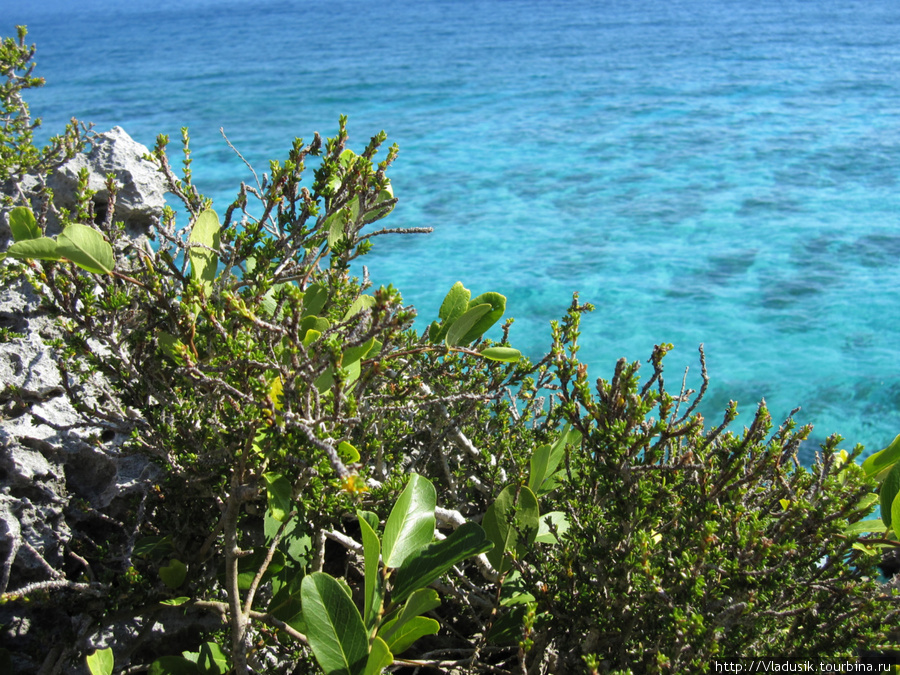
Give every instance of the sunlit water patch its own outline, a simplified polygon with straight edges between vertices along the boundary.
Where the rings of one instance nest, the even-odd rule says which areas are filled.
[[[180,125],[191,126],[197,183],[223,208],[240,182],[253,176],[219,137],[219,126],[261,173],[269,159],[284,156],[294,136],[335,133],[339,113],[348,113],[354,148],[383,127],[402,148],[392,179],[401,202],[389,218],[394,226],[432,226],[434,235],[381,239],[368,262],[373,279],[398,286],[427,322],[454,281],[462,280],[476,293],[495,289],[508,295],[515,344],[534,357],[548,349],[549,321],[562,315],[575,290],[598,308],[585,322],[581,355],[595,376],[610,377],[616,358],[647,359],[655,343],[673,342],[667,381],[675,387],[690,365],[689,384],[699,386],[698,346],[704,342],[712,384],[703,414],[718,421],[729,399],[738,400],[745,421],[763,396],[776,419],[801,404],[798,420],[816,424],[816,439],[836,432],[876,450],[900,432],[900,375],[894,337],[900,313],[900,193],[900,45],[896,40],[900,7],[888,0],[804,2],[732,0],[707,6],[685,0],[624,2],[507,0],[215,2],[208,0],[122,4],[107,0],[28,3],[0,0],[8,34],[14,23],[26,23],[39,47],[39,68],[50,84],[30,98],[50,132],[74,115],[105,129],[119,124],[148,146],[161,131],[177,139]]]

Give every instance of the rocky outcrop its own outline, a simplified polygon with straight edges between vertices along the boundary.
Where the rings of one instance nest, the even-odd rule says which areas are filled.
[[[102,546],[112,540],[127,541],[136,537],[134,510],[161,469],[144,457],[122,450],[129,429],[99,423],[80,413],[69,399],[56,354],[47,342],[59,335],[53,319],[42,309],[39,294],[21,277],[0,284],[0,328],[10,330],[14,337],[0,343],[0,593],[13,593],[24,588],[77,595],[85,590],[85,599],[100,597],[101,580],[93,579],[78,552],[84,546]],[[94,199],[100,211],[106,206],[105,175],[113,173],[119,183],[115,219],[126,222],[127,232],[133,237],[144,235],[152,218],[159,217],[164,201],[163,179],[142,156],[148,149],[132,140],[122,129],[116,128],[95,138],[91,152],[66,163],[49,180],[58,208],[71,205],[77,172],[84,166],[90,171],[90,188],[99,190]],[[11,602],[0,606],[0,670],[8,657],[14,673],[36,672],[42,665],[34,655],[48,653],[47,634],[56,631],[62,641],[73,638],[90,640],[90,633],[73,630],[79,616],[59,609]],[[106,389],[99,379],[85,389],[87,400]],[[4,216],[0,218],[0,251],[9,235]]]
[[[75,204],[75,193],[79,171],[88,169],[88,189],[96,192],[93,197],[95,215],[99,218],[106,216],[109,199],[105,178],[112,173],[115,177],[118,188],[114,219],[124,223],[128,235],[135,238],[146,233],[153,219],[159,217],[165,204],[166,185],[163,177],[145,157],[150,152],[147,147],[135,141],[120,127],[115,127],[109,131],[98,134],[92,139],[90,152],[78,155],[55,170],[47,179],[47,185],[54,191],[54,208],[71,210]],[[0,216],[0,246],[5,249],[11,237],[5,210]],[[51,212],[48,216],[48,235],[52,236],[59,231],[58,221]],[[27,177],[23,186],[26,193],[38,184],[37,177]]]
[[[85,167],[89,173],[88,188],[96,193],[93,198],[96,212],[99,216],[106,213],[109,197],[106,187],[106,177],[110,174],[114,175],[118,186],[115,219],[124,223],[128,234],[135,237],[145,233],[152,219],[159,216],[165,204],[166,187],[162,176],[150,162],[143,157],[150,153],[147,147],[135,141],[119,126],[99,135],[92,141],[92,148],[89,153],[79,155],[59,168],[51,177],[48,183],[56,196],[57,206],[69,208],[74,205],[73,197],[79,171]]]

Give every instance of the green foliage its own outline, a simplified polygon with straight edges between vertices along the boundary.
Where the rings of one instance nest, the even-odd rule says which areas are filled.
[[[115,264],[111,247],[96,229],[76,223],[69,224],[55,239],[41,236],[32,212],[24,207],[17,207],[10,212],[10,223],[15,241],[1,258],[6,256],[22,260],[42,260],[49,261],[66,260],[89,272],[97,274],[110,274]]]
[[[387,521],[383,541],[383,552],[384,562],[387,567],[400,567],[411,555],[432,541],[435,525],[434,511],[436,504],[436,492],[431,482],[420,476],[414,474],[398,500]]]
[[[432,583],[444,574],[455,564],[470,557],[491,549],[492,544],[487,538],[483,529],[475,523],[467,523],[460,526],[448,537],[423,548],[415,556],[411,556],[396,572],[393,588],[393,597],[396,602],[404,600],[418,589]]]
[[[334,586],[321,571],[308,575],[310,531],[327,528],[348,498],[366,493],[366,482],[355,467],[373,455],[349,442],[353,436],[370,445],[356,429],[379,418],[384,399],[414,380],[429,393],[422,380],[409,378],[411,359],[429,368],[459,352],[473,374],[491,367],[492,360],[456,345],[431,345],[407,330],[414,313],[402,306],[398,292],[387,286],[367,295],[367,285],[347,275],[349,261],[367,251],[368,237],[359,230],[390,210],[385,172],[395,151],[376,170],[371,160],[384,138],[379,134],[361,156],[346,150],[343,122],[339,136],[327,142],[316,195],[298,185],[305,158],[322,152],[322,141],[295,145],[284,167],[275,170],[281,185],[277,191],[259,192],[265,218],[252,217],[243,192],[221,220],[191,185],[189,170],[182,181],[172,175],[161,138],[153,157],[191,214],[187,226],[178,229],[172,213],[158,226],[158,251],[133,251],[128,259],[113,258],[122,231],[114,224],[69,223],[55,240],[42,236],[28,208],[13,213],[15,239],[6,256],[45,264],[34,268],[48,298],[66,320],[65,376],[85,380],[98,371],[109,377],[121,401],[141,414],[135,441],[145,450],[156,447],[172,473],[165,493],[169,505],[189,496],[174,486],[184,477],[192,481],[212,471],[220,477],[201,492],[226,504],[220,523],[192,519],[193,538],[208,538],[203,546],[156,535],[135,542],[134,552],[168,591],[191,594],[159,601],[183,606],[185,597],[212,604],[218,583],[229,596],[230,648],[238,672],[246,668],[251,622],[268,617],[291,636],[328,654],[320,624],[330,617],[299,610],[301,596],[318,597],[330,612]],[[414,476],[385,523],[384,564],[395,573],[392,602],[400,603],[458,563],[490,547],[479,526],[464,527],[434,544],[436,491],[430,481]],[[367,660],[352,669],[378,671],[394,649],[407,649],[418,637],[436,632],[435,620],[404,614],[391,620],[390,642],[365,641]],[[471,344],[503,313],[502,296],[486,294],[478,320],[457,328],[459,339]],[[368,575],[366,618],[371,627],[380,623],[385,592],[375,556]],[[185,656],[171,655],[153,662],[158,672],[190,672],[197,666]],[[499,345],[487,354],[512,365],[519,352]],[[273,594],[267,614],[256,609],[260,588],[270,586]],[[249,517],[249,509],[264,495],[268,507],[262,523]],[[523,375],[508,366],[494,386],[497,391]],[[117,403],[97,413],[112,421],[121,413]],[[341,237],[333,236],[333,214],[341,214]],[[223,568],[210,586],[209,563]],[[262,528],[266,546],[249,544]],[[379,539],[373,529],[364,536],[368,546]],[[219,546],[219,557],[208,557],[209,545]]]
[[[38,239],[41,235],[33,214],[29,209],[22,207],[18,207],[11,210],[9,216],[9,222],[14,241],[18,241]]]
[[[611,379],[591,383],[577,355],[580,315],[591,307],[576,303],[554,328],[550,352],[534,365],[509,344],[510,319],[494,342],[484,337],[506,313],[506,297],[492,291],[473,296],[460,281],[449,290],[433,323],[421,334],[412,329],[416,315],[396,290],[353,275],[375,238],[393,230],[368,230],[397,204],[387,173],[398,153],[381,132],[357,152],[350,149],[344,117],[334,138],[296,139],[283,160],[271,162],[267,176],[215,209],[193,184],[188,132],[183,130],[180,176],[172,169],[163,135],[150,156],[187,213],[184,223],[169,209],[150,232],[157,249],[135,247],[111,218],[93,224],[85,193],[56,239],[44,236],[46,222],[23,205],[9,213],[14,242],[7,252],[59,318],[58,358],[68,394],[84,417],[131,438],[123,450],[154,457],[166,475],[123,515],[125,534],[76,551],[92,574],[57,571],[52,583],[68,583],[66,593],[11,591],[4,600],[43,602],[97,631],[124,616],[149,620],[158,609],[226,618],[223,629],[203,636],[191,650],[160,653],[120,667],[165,675],[311,671],[371,675],[397,665],[465,672],[700,672],[715,655],[850,656],[858,647],[885,644],[883,629],[896,615],[896,598],[874,580],[872,551],[888,543],[881,521],[864,520],[880,497],[872,492],[877,478],[886,525],[897,520],[899,440],[858,467],[836,437],[828,440],[812,468],[799,465],[797,451],[810,432],[789,420],[775,429],[763,404],[743,432],[728,431],[738,412],[733,402],[720,425],[709,430],[696,410],[702,391],[669,393],[663,383],[664,343],[651,355],[652,373],[642,384],[637,365],[620,360]],[[30,85],[15,68],[4,101],[14,122],[4,133],[16,150],[1,156],[9,176],[47,166],[63,155],[33,150],[18,92]],[[111,653],[80,654],[70,654],[97,675],[112,670]],[[31,57],[20,41],[4,41],[0,59],[25,65]],[[100,375],[108,390],[99,399],[84,394]]]
[[[492,565],[501,573],[508,571],[512,566],[511,560],[506,556],[510,554],[520,558],[533,544],[538,532],[539,522],[539,509],[537,498],[530,488],[523,486],[508,486],[500,494],[484,515],[484,527],[488,537],[494,546],[488,557]]]
[[[187,568],[180,560],[172,558],[168,564],[159,568],[159,573],[160,577],[167,587],[173,590],[179,588],[183,583],[187,574]]]
[[[470,301],[471,292],[458,281],[448,293],[439,310],[439,321],[435,321],[429,326],[428,337],[432,343],[443,343],[448,347],[462,347],[479,339],[504,315],[506,304],[506,297],[493,292],[483,294]],[[521,356],[520,351],[507,347],[487,347],[479,352],[482,356],[491,360],[506,362],[516,362]]]
[[[114,664],[114,659],[112,649],[106,649],[98,650],[94,652],[86,657],[86,663],[91,675],[112,675]]]
[[[900,522],[900,468],[900,435],[898,435],[891,444],[867,458],[861,465],[865,475],[880,482],[879,496],[882,522],[886,528],[893,528],[892,523]]]
[[[195,221],[188,241],[191,246],[189,256],[191,264],[193,278],[201,283],[207,295],[211,292],[213,282],[217,276],[220,223],[214,210],[208,209],[202,212]]]
[[[308,640],[319,663],[325,672],[358,675],[377,673],[393,662],[393,654],[403,652],[421,637],[438,633],[439,622],[421,615],[441,605],[437,593],[425,587],[461,561],[490,549],[481,527],[471,522],[462,524],[447,538],[432,544],[435,527],[435,488],[429,480],[413,473],[387,519],[382,544],[376,531],[377,518],[371,513],[358,513],[364,552],[364,609],[362,615],[343,585],[326,573],[317,572],[306,576],[301,585],[302,605]],[[385,585],[392,575],[396,575],[388,593]],[[380,568],[380,555],[383,551],[384,569]]]
[[[887,447],[869,456],[861,465],[867,476],[878,479],[883,478],[885,473],[897,463],[900,459],[900,434]]]
[[[181,656],[164,656],[154,661],[148,672],[154,675],[224,675],[229,672],[230,664],[229,658],[216,643],[208,642],[200,645],[199,652],[184,651]]]
[[[369,654],[369,648],[366,630],[358,609],[341,584],[328,574],[317,572],[304,577],[301,590],[303,610],[307,628],[307,638],[321,666],[326,673],[344,675],[357,675],[365,670]]]
[[[795,454],[811,428],[796,429],[792,419],[775,429],[763,403],[742,434],[725,431],[738,412],[732,403],[721,426],[707,430],[687,391],[671,396],[663,386],[663,359],[671,345],[659,345],[650,360],[654,372],[641,384],[637,365],[619,361],[612,380],[598,380],[593,390],[577,357],[579,315],[589,307],[573,304],[565,320],[554,327],[554,357],[560,365],[560,415],[581,434],[582,444],[565,458],[565,482],[548,498],[569,515],[570,529],[561,536],[558,559],[527,558],[522,577],[548,591],[536,594],[538,613],[533,635],[560,636],[553,645],[562,652],[585,658],[603,672],[700,672],[714,656],[734,654],[853,657],[858,646],[874,640],[896,610],[895,598],[875,581],[874,558],[854,547],[859,537],[848,532],[871,511],[871,484],[852,460],[862,449],[858,447],[850,454],[838,450],[839,437],[828,439],[813,467],[802,467]]]

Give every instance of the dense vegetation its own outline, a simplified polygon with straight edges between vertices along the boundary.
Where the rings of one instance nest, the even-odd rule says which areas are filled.
[[[94,215],[90,193],[83,185],[75,212],[58,214],[65,228],[53,239],[45,230],[53,204],[42,179],[92,137],[75,122],[45,150],[35,148],[22,90],[40,84],[28,70],[32,55],[23,30],[2,45],[4,119],[0,171],[13,243],[1,268],[5,283],[24,276],[38,289],[63,331],[55,345],[69,394],[93,425],[129,436],[119,451],[152,457],[166,472],[129,506],[129,531],[76,552],[84,564],[53,571],[63,583],[9,588],[4,602],[46,608],[57,620],[30,629],[70,645],[45,672],[213,673],[284,672],[375,673],[420,667],[431,672],[547,673],[582,672],[701,673],[715,656],[849,657],[884,644],[897,610],[893,588],[877,582],[878,544],[886,542],[885,527],[862,520],[875,508],[874,483],[834,436],[821,447],[811,468],[800,465],[796,453],[811,431],[789,419],[776,428],[762,403],[746,428],[732,432],[736,403],[711,427],[695,411],[705,387],[698,393],[664,386],[664,358],[671,344],[656,347],[643,380],[637,363],[618,362],[612,380],[591,382],[577,356],[580,316],[593,309],[575,296],[544,357],[534,364],[517,353],[504,297],[490,288],[475,296],[456,283],[426,330],[415,329],[416,313],[392,286],[375,287],[358,261],[389,228],[373,229],[397,204],[387,174],[398,153],[380,132],[360,151],[351,150],[344,118],[334,138],[297,141],[255,186],[241,185],[232,204],[212,205],[194,186],[186,130],[180,176],[172,168],[162,136],[150,157],[184,207],[182,216],[167,210],[149,233],[153,246],[129,240],[115,218],[115,181],[105,216]],[[199,629],[175,636],[168,654],[143,650],[140,635],[110,641],[108,628],[130,617],[153,614],[163,604],[180,607]],[[106,382],[110,396],[96,396],[97,382]]]

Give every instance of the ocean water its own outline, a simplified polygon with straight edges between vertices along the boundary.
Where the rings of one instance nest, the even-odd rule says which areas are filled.
[[[47,86],[28,97],[46,136],[74,116],[104,130],[118,124],[147,146],[162,132],[177,142],[181,125],[191,127],[195,181],[222,209],[250,172],[224,144],[219,127],[260,173],[272,158],[283,158],[294,136],[334,135],[339,114],[348,114],[352,148],[360,149],[381,128],[402,148],[391,176],[399,204],[384,225],[434,227],[434,234],[379,239],[367,263],[373,280],[398,286],[428,324],[451,285],[459,279],[475,293],[497,291],[507,295],[513,345],[538,357],[549,347],[549,322],[563,314],[574,290],[598,309],[583,322],[581,355],[592,377],[609,377],[618,357],[646,361],[656,343],[672,342],[666,381],[677,389],[686,367],[690,386],[699,386],[698,346],[704,343],[711,384],[703,413],[717,424],[729,399],[737,400],[745,425],[763,396],[776,419],[800,405],[797,421],[813,424],[817,440],[836,432],[873,452],[900,433],[900,368],[897,357],[900,296],[900,5],[892,0],[418,0],[266,0],[44,1],[0,0],[3,35],[26,23]]]

